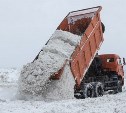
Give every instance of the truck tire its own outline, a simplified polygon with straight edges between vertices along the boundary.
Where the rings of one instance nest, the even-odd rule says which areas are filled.
[[[83,97],[86,98],[91,97],[89,98],[93,97],[94,94],[93,87],[90,83],[86,83],[88,84],[84,84],[83,91]]]
[[[120,79],[117,84],[117,88],[115,89],[114,90],[114,94],[116,94],[120,92],[122,92],[122,87]]]
[[[118,92],[122,92],[122,87],[120,79],[118,82]]]
[[[104,88],[102,83],[101,82],[97,82],[93,84],[94,92],[94,97],[96,97],[103,96],[104,92]]]

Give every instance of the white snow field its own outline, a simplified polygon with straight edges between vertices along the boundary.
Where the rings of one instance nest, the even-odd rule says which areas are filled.
[[[49,99],[47,100],[37,100],[39,101],[31,100],[27,101],[23,100],[19,100],[16,96],[18,86],[17,88],[17,79],[19,76],[19,71],[15,69],[0,69],[0,113],[126,113],[126,84],[123,87],[123,91],[122,93],[114,94],[108,95],[110,94],[105,95],[102,97],[93,98],[81,99],[74,99],[56,100]],[[125,81],[126,82],[126,78]]]

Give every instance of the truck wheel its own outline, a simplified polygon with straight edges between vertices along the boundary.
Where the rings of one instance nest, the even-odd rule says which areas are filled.
[[[122,88],[121,81],[118,81],[118,92],[122,92]]]
[[[94,94],[93,87],[90,83],[86,83],[88,84],[84,84],[83,93],[84,98],[86,98],[91,97],[89,98],[93,97]]]
[[[94,97],[96,97],[103,96],[104,92],[103,84],[101,82],[97,82],[93,85],[94,89]]]
[[[117,84],[117,88],[115,89],[114,90],[114,94],[116,94],[120,92],[122,92],[122,87],[120,79]]]

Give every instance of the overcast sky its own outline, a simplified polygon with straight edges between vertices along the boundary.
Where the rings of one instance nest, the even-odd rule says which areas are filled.
[[[100,52],[101,53],[114,53],[118,54],[122,57],[126,57],[126,31],[125,27],[126,23],[126,0],[0,0],[0,67],[17,67],[17,68],[21,67],[27,63],[32,61],[36,56],[43,46],[53,33],[57,27],[63,19],[70,11],[83,9],[95,6],[97,6],[101,5],[103,8],[101,12],[101,19],[105,25],[106,26],[106,30],[104,34],[104,39],[105,39],[101,47]]]

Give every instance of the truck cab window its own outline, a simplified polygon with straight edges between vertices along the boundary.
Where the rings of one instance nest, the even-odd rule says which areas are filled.
[[[108,57],[107,62],[114,62],[114,58],[109,58]]]

